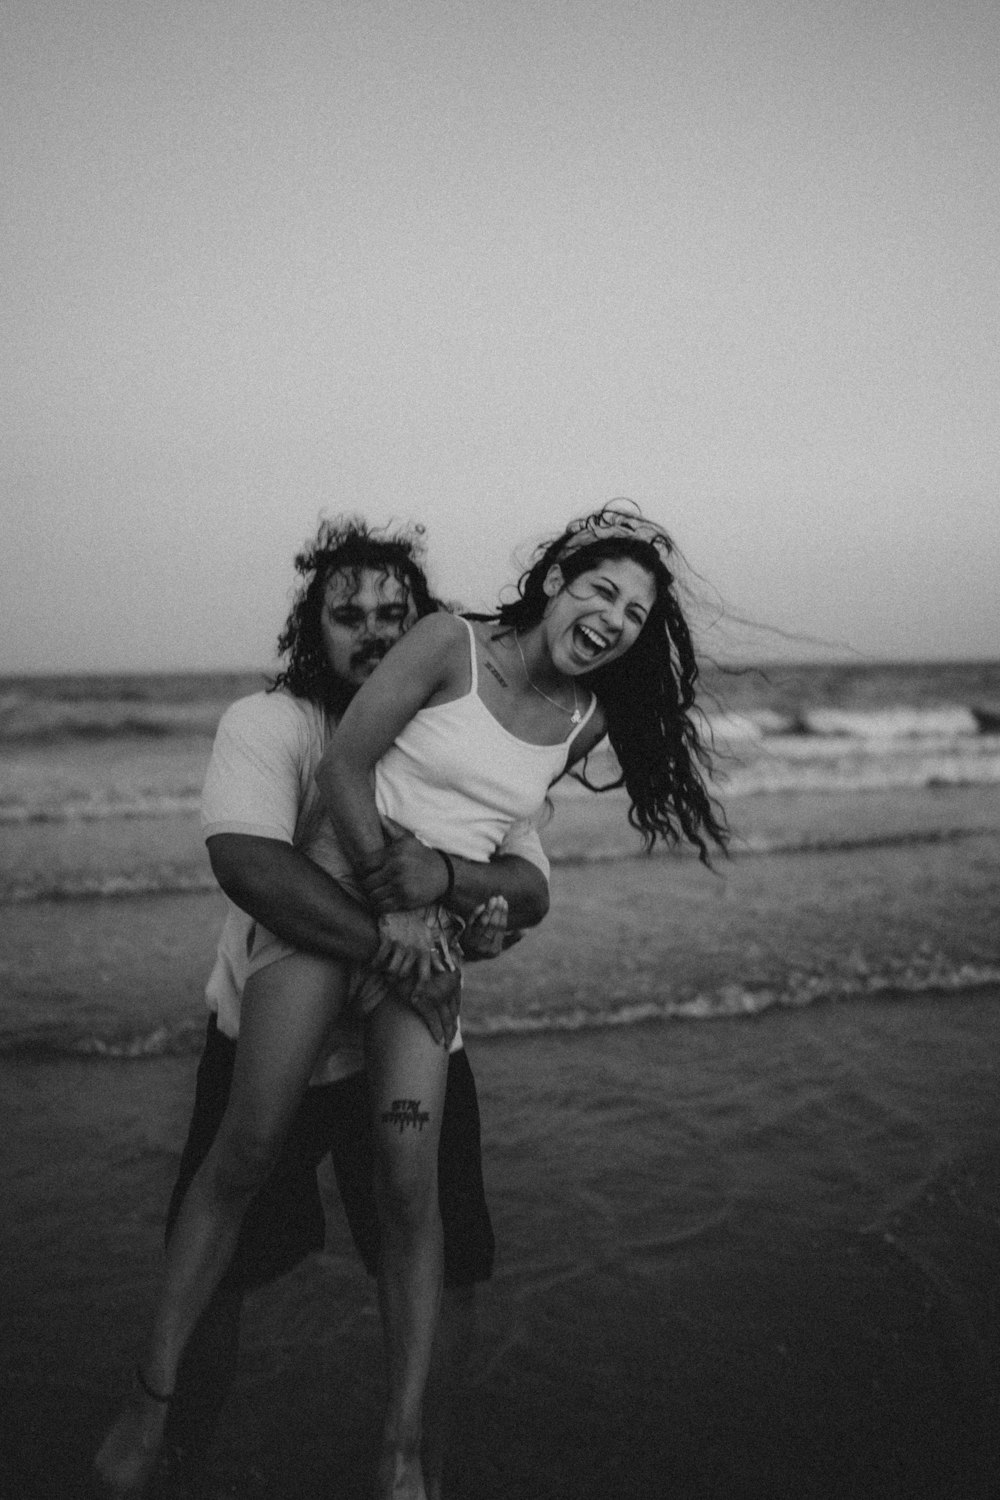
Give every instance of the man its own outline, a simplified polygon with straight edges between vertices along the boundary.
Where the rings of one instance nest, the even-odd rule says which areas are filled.
[[[278,646],[288,660],[269,691],[235,703],[221,721],[205,786],[202,817],[212,868],[230,903],[207,993],[212,1015],[198,1077],[194,1113],[168,1215],[168,1236],[187,1187],[215,1137],[229,1095],[248,949],[256,922],[302,950],[364,964],[380,946],[375,919],[299,851],[321,810],[312,776],[336,721],[355,691],[404,631],[434,608],[413,538],[371,534],[362,521],[324,522],[314,543],[295,560],[303,581]],[[340,1029],[301,1106],[277,1166],[247,1215],[231,1267],[188,1344],[171,1404],[163,1466],[193,1474],[235,1374],[241,1308],[246,1291],[283,1273],[323,1244],[325,1227],[316,1178],[317,1163],[330,1154],[352,1235],[370,1273],[376,1269],[379,1231],[371,1184],[371,1129],[359,1034]],[[445,1291],[434,1365],[426,1397],[424,1469],[429,1500],[439,1500],[450,1399],[467,1357],[473,1329],[475,1284],[492,1274],[493,1238],[482,1185],[478,1109],[472,1073],[456,1033],[450,1056],[439,1158],[440,1199],[445,1241]],[[377,907],[411,908],[447,897],[449,908],[467,919],[491,897],[505,898],[512,930],[540,922],[548,907],[547,863],[533,829],[515,829],[490,866],[446,858],[400,831],[366,876],[366,888]],[[436,1039],[447,1038],[455,1026],[457,983],[446,973],[409,997]]]

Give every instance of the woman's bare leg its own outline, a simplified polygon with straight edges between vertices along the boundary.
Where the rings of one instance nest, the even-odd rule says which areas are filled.
[[[447,1071],[447,1051],[434,1041],[416,1013],[388,998],[369,1016],[366,1027],[366,1051],[375,1127],[375,1192],[382,1232],[378,1282],[387,1370],[387,1398],[375,1500],[427,1500],[420,1467],[421,1409],[437,1324],[443,1272],[443,1239],[438,1201],[437,1158]]]
[[[423,1424],[422,1469],[428,1500],[443,1500],[443,1481],[445,1460],[452,1441],[458,1402],[466,1381],[475,1335],[477,1301],[475,1285],[460,1285],[443,1289],[437,1334],[423,1404]]]
[[[346,993],[346,967],[294,954],[253,975],[245,987],[233,1082],[227,1109],[215,1141],[187,1191],[167,1247],[166,1265],[152,1328],[140,1365],[141,1378],[134,1395],[108,1434],[95,1459],[96,1469],[112,1497],[140,1496],[154,1468],[162,1437],[177,1369],[188,1339],[229,1264],[247,1207],[273,1165],[322,1048],[323,1041]]]

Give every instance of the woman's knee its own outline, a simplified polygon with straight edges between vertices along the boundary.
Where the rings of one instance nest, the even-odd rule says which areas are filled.
[[[437,1213],[438,1184],[437,1177],[437,1152],[431,1149],[400,1150],[398,1142],[382,1137],[376,1150],[374,1177],[375,1198],[381,1220],[416,1227]]]

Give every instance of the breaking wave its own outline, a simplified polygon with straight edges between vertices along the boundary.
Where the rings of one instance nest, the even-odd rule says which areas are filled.
[[[200,864],[172,864],[119,873],[49,875],[45,873],[0,875],[0,906],[44,902],[79,902],[131,899],[218,891],[218,885],[209,868]],[[752,836],[744,840],[734,839],[729,852],[736,858],[837,853],[950,844],[995,834],[996,828],[960,826],[829,837],[821,834],[806,834],[795,837]],[[586,850],[578,847],[552,854],[551,864],[559,868],[650,858],[678,858],[678,852],[659,845],[648,856],[634,845],[606,847],[596,844]],[[688,857],[688,851],[680,851],[680,857]]]
[[[1000,989],[1000,966],[919,956],[910,962],[895,964],[880,972],[862,968],[849,975],[791,974],[781,984],[750,986],[728,983],[684,997],[669,996],[638,1002],[623,1001],[598,1010],[577,1006],[547,1008],[529,1005],[524,1011],[463,1015],[462,1025],[465,1036],[480,1039],[589,1032],[673,1021],[751,1020],[773,1011],[801,1009],[814,1004],[913,999],[923,997],[967,997]],[[204,1038],[205,1014],[139,1033],[75,1031],[56,1024],[0,1035],[0,1056],[39,1061],[70,1058],[98,1061],[130,1061],[199,1053]]]
[[[146,793],[134,795],[95,792],[83,797],[68,794],[62,801],[50,800],[23,801],[12,798],[0,804],[0,824],[14,825],[101,822],[108,820],[129,820],[198,815],[201,792],[200,786],[163,793]]]

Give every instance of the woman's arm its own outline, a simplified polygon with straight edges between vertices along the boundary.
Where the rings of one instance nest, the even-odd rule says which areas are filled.
[[[453,615],[439,612],[418,622],[392,649],[354,696],[316,770],[316,780],[326,812],[334,825],[343,850],[353,867],[362,868],[386,841],[375,803],[372,775],[374,768],[412,717],[431,701],[445,701],[460,696],[467,682],[468,635],[465,626]]]
[[[316,780],[323,804],[347,859],[360,874],[386,842],[374,795],[374,768],[412,717],[428,703],[448,701],[461,695],[468,675],[468,632],[456,617],[443,613],[421,620],[396,644],[354,696],[316,770]],[[415,913],[390,912],[379,916],[380,947],[373,964],[396,981],[416,976],[417,984],[425,985],[433,973],[455,967],[443,938]]]

